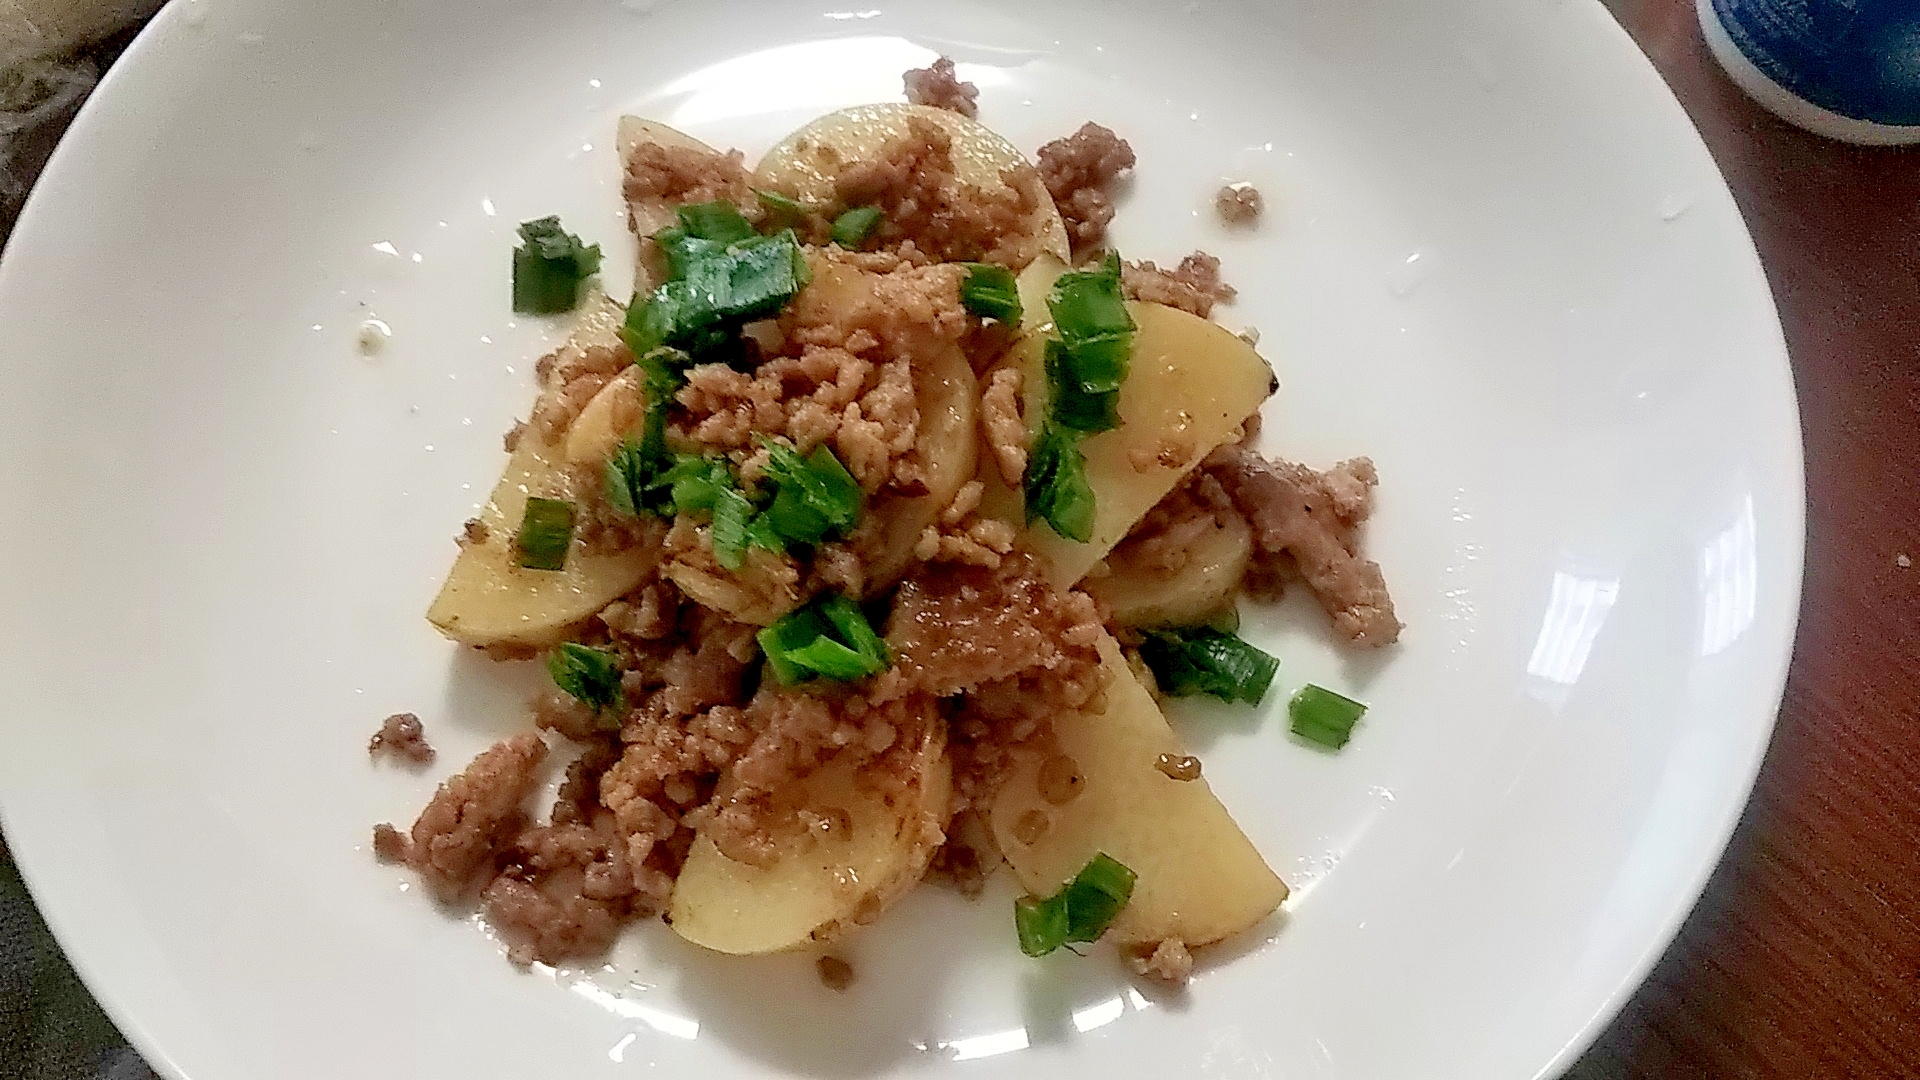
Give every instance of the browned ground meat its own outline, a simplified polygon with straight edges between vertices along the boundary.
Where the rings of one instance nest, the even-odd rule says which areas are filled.
[[[853,968],[843,959],[830,955],[823,955],[816,960],[817,974],[825,987],[836,992],[843,992],[850,986],[854,978]]]
[[[918,115],[908,118],[909,134],[884,146],[874,159],[853,164],[835,177],[836,197],[849,206],[879,206],[884,214],[873,238],[883,247],[911,241],[917,249],[939,260],[985,261],[1020,267],[1032,259],[1034,239],[1023,226],[1038,207],[1028,200],[1029,187],[1013,175],[999,188],[983,188],[963,183],[954,172],[951,138],[942,127]]]
[[[408,837],[389,823],[379,823],[374,826],[372,837],[372,847],[375,856],[379,861],[393,863],[406,861],[410,845]]]
[[[633,361],[625,347],[594,346],[581,349],[569,343],[540,359],[536,365],[536,374],[541,383],[542,391],[533,408],[526,426],[532,428],[546,443],[553,443],[593,397]],[[520,433],[510,433],[513,444],[517,446]]]
[[[386,718],[381,728],[369,741],[368,751],[371,756],[378,756],[383,753],[417,764],[430,763],[436,755],[434,749],[426,740],[421,722],[414,713],[396,713]]]
[[[1378,478],[1370,459],[1356,458],[1321,473],[1289,462],[1265,460],[1240,443],[1215,451],[1206,468],[1216,476],[1255,530],[1255,559],[1247,583],[1250,593],[1274,595],[1292,573],[1303,579],[1332,618],[1335,630],[1352,643],[1377,646],[1396,642],[1401,628],[1378,563],[1359,555],[1357,531],[1371,511],[1371,491]]]
[[[977,511],[984,491],[982,481],[974,480],[962,485],[953,503],[943,510],[936,522],[925,528],[914,550],[915,557],[925,562],[960,562],[991,569],[999,567],[1003,558],[1012,552],[1018,533],[1009,522],[979,515]]]
[[[1239,182],[1223,186],[1216,194],[1214,202],[1217,213],[1228,225],[1246,225],[1256,221],[1264,209],[1264,200],[1261,194],[1250,182]]]
[[[1038,150],[1038,167],[1044,183],[1063,218],[1076,255],[1100,246],[1115,212],[1111,186],[1116,178],[1137,163],[1130,145],[1110,129],[1089,121],[1074,134],[1045,144]]]
[[[509,841],[526,822],[523,805],[533,786],[548,749],[538,736],[530,732],[503,740],[477,756],[464,770],[441,785],[412,827],[407,860],[438,898],[449,903],[468,893],[482,869],[490,869],[496,848]]]
[[[929,68],[908,70],[903,75],[905,93],[909,103],[945,109],[970,118],[977,117],[978,110],[976,102],[979,91],[975,84],[958,80],[954,60],[942,55]]]
[[[1123,951],[1123,957],[1129,969],[1139,975],[1171,987],[1184,987],[1189,981],[1194,965],[1193,957],[1183,942],[1177,938],[1168,938],[1149,948],[1143,947]]]
[[[1195,541],[1240,512],[1217,478],[1203,470],[1197,470],[1145,515],[1107,557],[1110,566],[1141,570],[1155,576],[1172,577],[1188,566]]]
[[[1019,368],[1005,366],[994,369],[980,399],[980,420],[985,440],[993,455],[1002,480],[1011,488],[1020,488],[1027,463],[1029,431],[1021,413],[1023,373]]]
[[[1130,262],[1122,270],[1123,289],[1130,298],[1172,306],[1207,319],[1216,303],[1233,301],[1237,291],[1220,280],[1220,259],[1204,252],[1196,251],[1182,259],[1174,270],[1162,270],[1150,261]]]
[[[623,195],[628,204],[664,201],[681,204],[694,204],[719,200],[732,201],[745,212],[759,213],[742,152],[735,150],[722,153],[649,141],[637,145],[628,162],[623,184]]]
[[[499,856],[502,868],[482,893],[482,911],[507,945],[509,958],[520,965],[536,960],[551,963],[603,953],[631,911],[636,892],[633,876],[609,812],[599,811],[591,820],[524,828]]]

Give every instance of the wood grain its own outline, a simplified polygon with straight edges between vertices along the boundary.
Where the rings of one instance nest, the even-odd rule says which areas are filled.
[[[1809,535],[1800,629],[1780,720],[1752,802],[1699,906],[1641,991],[1568,1076],[1578,1080],[1626,1078],[1920,1078],[1920,610],[1920,150],[1865,150],[1829,142],[1778,122],[1726,81],[1701,42],[1691,0],[1608,0],[1610,9],[1647,52],[1698,125],[1750,225],[1781,312],[1800,398],[1807,464]]]

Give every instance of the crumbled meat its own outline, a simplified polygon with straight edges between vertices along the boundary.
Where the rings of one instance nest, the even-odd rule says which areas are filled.
[[[687,146],[673,146],[651,141],[637,144],[627,162],[622,192],[632,215],[635,208],[648,204],[688,205],[722,200],[731,201],[744,212],[757,210],[757,200],[752,191],[751,178],[744,165],[744,156],[738,149],[724,153]],[[635,231],[642,231],[638,219],[633,220]]]
[[[510,454],[516,450],[527,428],[527,424],[523,421],[516,420],[508,430],[503,434],[502,441],[504,450]]]
[[[1197,542],[1211,531],[1222,528],[1241,515],[1218,478],[1203,470],[1197,470],[1153,507],[1109,554],[1107,564],[1114,569],[1124,568],[1153,577],[1170,578],[1187,569]]]
[[[978,810],[968,810],[955,815],[948,827],[948,839],[935,855],[929,867],[929,876],[944,879],[969,899],[982,895],[988,877],[1003,861],[991,828],[984,814]]]
[[[1292,571],[1302,578],[1332,618],[1335,630],[1352,643],[1377,646],[1395,642],[1401,629],[1379,565],[1359,554],[1357,531],[1371,511],[1371,490],[1378,480],[1370,459],[1356,458],[1320,473],[1293,463],[1263,459],[1240,443],[1222,448],[1209,458],[1207,466],[1252,525],[1255,537],[1255,562],[1249,572],[1248,589],[1272,595]]]
[[[1196,251],[1182,259],[1174,270],[1162,270],[1150,261],[1130,262],[1122,270],[1123,289],[1129,298],[1176,307],[1202,318],[1209,318],[1215,303],[1232,302],[1237,290],[1222,282],[1219,275],[1220,263],[1218,258],[1204,252]]]
[[[383,753],[417,764],[427,764],[435,758],[435,750],[425,739],[422,723],[413,713],[397,713],[387,717],[382,726],[371,738],[367,750],[372,757]]]
[[[1193,957],[1183,942],[1177,938],[1168,938],[1149,948],[1143,947],[1123,951],[1124,961],[1133,973],[1174,988],[1184,987],[1190,979],[1194,964]]]
[[[1242,181],[1223,186],[1216,194],[1214,202],[1216,211],[1223,221],[1230,225],[1247,225],[1257,220],[1264,208],[1264,200],[1261,194],[1251,183]]]
[[[816,962],[816,970],[823,985],[834,992],[844,992],[852,983],[854,976],[853,968],[843,959],[830,955],[822,955]]]
[[[1038,207],[1039,186],[1026,165],[1004,173],[1000,185],[980,186],[961,181],[954,168],[951,137],[941,125],[919,115],[909,117],[907,134],[886,144],[873,159],[852,164],[835,175],[835,197],[848,206],[879,206],[883,215],[871,238],[884,247],[911,241],[917,249],[939,261],[983,261],[1022,267],[1033,258],[1035,240],[1027,226]]]
[[[976,102],[979,91],[975,84],[957,79],[955,62],[950,58],[942,55],[927,69],[908,69],[903,76],[906,97],[910,103],[944,109],[971,118],[977,117],[978,110]]]
[[[407,861],[410,845],[408,837],[390,823],[380,823],[373,826],[372,847],[375,857],[382,862],[398,863]]]
[[[489,537],[490,531],[487,525],[479,518],[470,518],[463,524],[462,533],[456,540],[461,546],[480,545],[485,543]]]
[[[508,948],[509,960],[524,965],[537,960],[550,964],[596,956],[607,949],[630,912],[636,892],[624,845],[620,843],[609,814],[602,810],[592,821],[533,827],[523,830],[501,854],[502,868],[482,893],[482,912]]]
[[[632,364],[631,354],[617,342],[594,340],[583,342],[570,339],[535,363],[542,390],[526,423],[545,443],[554,444],[591,399],[615,377]],[[603,295],[596,295],[581,306],[577,319],[581,321],[618,318],[618,305]],[[510,439],[516,447],[524,432],[510,434]]]
[[[477,756],[467,768],[441,785],[412,827],[407,861],[442,901],[455,901],[474,885],[477,874],[492,863],[496,848],[511,840],[526,820],[522,807],[533,786],[548,749],[536,734],[527,733],[503,740]]]
[[[993,371],[980,398],[980,414],[982,430],[1002,479],[1010,488],[1019,489],[1025,472],[1029,448],[1029,431],[1021,413],[1022,370],[1004,365]]]
[[[1111,187],[1117,176],[1135,166],[1136,158],[1130,145],[1110,129],[1089,121],[1071,136],[1049,142],[1038,150],[1038,167],[1042,179],[1065,222],[1075,255],[1100,246],[1115,212]]]

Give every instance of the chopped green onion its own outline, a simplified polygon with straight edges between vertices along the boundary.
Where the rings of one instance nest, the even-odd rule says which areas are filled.
[[[778,680],[786,686],[821,677],[844,681],[880,673],[891,663],[885,644],[873,630],[860,608],[850,599],[836,594],[793,612],[758,633],[757,638]]]
[[[596,710],[623,707],[624,698],[621,686],[621,675],[615,654],[609,650],[598,649],[567,641],[560,645],[548,656],[548,671],[555,684],[563,691]]]
[[[715,489],[712,516],[711,538],[716,559],[727,570],[738,570],[744,564],[745,554],[753,539],[750,529],[754,515],[753,503],[737,487],[730,484]]]
[[[636,357],[668,345],[695,357],[729,343],[744,323],[776,314],[808,280],[803,253],[791,229],[768,236],[751,235],[724,245],[670,228],[654,235],[667,253],[671,278],[645,297],[636,296],[628,309],[621,335]]]
[[[961,285],[961,300],[967,310],[978,317],[995,319],[1006,324],[1016,324],[1021,320],[1022,310],[1015,277],[1009,269],[998,265],[982,263],[965,263],[969,275]]]
[[[1056,280],[1048,295],[1048,302],[1057,331],[1070,344],[1131,333],[1134,325],[1126,309],[1122,289],[1118,253],[1111,252],[1098,270],[1064,273]]]
[[[668,455],[665,438],[667,415],[676,392],[686,381],[681,369],[689,358],[677,350],[661,347],[640,356],[636,363],[641,370],[641,387],[645,408],[641,438],[625,440],[610,457],[603,474],[604,491],[609,504],[618,511],[634,517],[642,513],[671,514],[671,501],[662,497],[663,484],[671,482],[670,471],[680,465]]]
[[[837,217],[831,228],[831,238],[833,242],[848,250],[856,249],[866,240],[881,220],[882,212],[876,205],[849,209]]]
[[[570,310],[576,306],[581,283],[598,270],[601,260],[600,245],[585,245],[579,237],[563,230],[556,215],[521,223],[519,227],[522,245],[514,250],[512,264],[512,307],[515,312],[529,314],[551,314]]]
[[[1060,339],[1048,339],[1045,348],[1045,362],[1050,392],[1048,415],[1053,424],[1077,432],[1089,434],[1115,429],[1121,425],[1117,409],[1118,389],[1090,392],[1072,372],[1073,358]]]
[[[680,226],[689,235],[725,246],[756,235],[751,225],[734,204],[723,199],[712,202],[683,206],[676,211]]]
[[[1029,896],[1015,899],[1015,924],[1021,950],[1026,956],[1038,958],[1047,955],[1066,943],[1069,924],[1064,892],[1048,899],[1040,899]]]
[[[515,540],[517,565],[531,569],[561,570],[564,566],[574,527],[575,509],[570,501],[531,497],[526,502],[523,519]]]
[[[1204,693],[1229,703],[1259,704],[1278,670],[1278,660],[1234,635],[1211,627],[1201,626],[1147,631],[1141,645],[1141,654],[1162,690],[1177,697]]]
[[[1049,898],[1025,897],[1015,902],[1016,929],[1023,953],[1035,957],[1044,956],[1064,944],[1096,941],[1107,931],[1129,901],[1138,876],[1126,866],[1104,853],[1097,853],[1070,883]]]
[[[1095,496],[1085,476],[1085,459],[1072,432],[1048,422],[1044,427],[1030,458],[1023,484],[1027,523],[1043,519],[1063,538],[1083,543],[1090,540],[1096,511]]]
[[[755,194],[760,203],[775,219],[795,224],[805,219],[808,213],[806,207],[796,199],[776,191],[755,189]]]
[[[1308,684],[1293,696],[1288,707],[1292,732],[1318,745],[1331,749],[1340,749],[1349,741],[1353,727],[1366,711],[1366,705],[1314,684]]]
[[[862,489],[829,448],[820,444],[804,459],[795,449],[763,438],[762,443],[769,453],[766,473],[776,486],[775,497],[765,513],[771,527],[786,540],[809,544],[817,543],[830,534],[845,534],[858,523],[863,499]]]

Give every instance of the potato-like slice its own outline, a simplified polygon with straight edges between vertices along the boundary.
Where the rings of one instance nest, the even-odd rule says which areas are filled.
[[[1062,538],[1041,520],[1026,530],[1026,544],[1044,562],[1050,582],[1061,589],[1076,583],[1212,450],[1235,436],[1240,426],[1279,386],[1270,366],[1245,341],[1214,323],[1164,305],[1131,301],[1127,307],[1137,326],[1128,376],[1120,391],[1117,406],[1122,426],[1088,437],[1080,444],[1086,459],[1086,476],[1097,501],[1091,539],[1083,544]],[[1036,426],[1046,413],[1047,387],[1044,366],[1045,334],[1029,333],[1008,358],[1024,371],[1024,410],[1030,424]]]
[[[867,570],[866,586],[868,594],[884,589],[902,576],[913,557],[913,550],[923,532],[951,503],[960,486],[975,476],[978,448],[976,415],[978,394],[975,377],[965,355],[955,347],[934,352],[914,365],[913,374],[920,417],[915,449],[926,466],[927,495],[908,497],[886,496],[869,505],[873,524],[854,536],[854,547],[863,555]]]
[[[1081,586],[1109,609],[1111,624],[1140,627],[1197,625],[1230,606],[1244,576],[1251,555],[1251,529],[1242,517],[1232,516],[1199,534],[1185,549],[1187,563],[1173,574],[1123,556],[1129,549],[1123,545],[1108,559],[1110,572],[1103,576],[1089,576]]]
[[[1043,252],[1016,276],[1016,286],[1022,309],[1020,324],[1021,330],[1044,332],[1052,326],[1052,318],[1047,298],[1055,281],[1070,269],[1067,263],[1050,252]]]
[[[951,136],[955,175],[964,183],[986,190],[1006,190],[1005,171],[1018,168],[1023,197],[1035,206],[1024,231],[1037,240],[1037,248],[1065,260],[1069,254],[1068,238],[1059,212],[1036,172],[1016,147],[991,129],[956,113],[927,106],[889,103],[858,106],[825,115],[798,129],[767,152],[756,168],[756,186],[786,192],[809,204],[824,207],[836,204],[835,177],[847,164],[874,159],[886,144],[909,134],[908,118],[917,116],[940,126]]]
[[[639,423],[644,413],[645,402],[641,387],[640,368],[631,365],[605,385],[585,406],[567,429],[565,440],[565,458],[570,464],[589,465],[604,462]]]
[[[640,145],[650,143],[672,148],[693,150],[708,154],[720,154],[714,148],[665,124],[635,116],[621,116],[617,124],[616,143],[624,177],[635,152]],[[676,223],[678,203],[664,198],[627,201],[631,226],[636,235],[643,238]],[[663,276],[653,244],[643,239],[640,246],[635,279],[635,294],[650,292],[662,282]]]
[[[1217,941],[1248,928],[1279,906],[1288,892],[1203,780],[1175,781],[1155,768],[1160,756],[1186,754],[1147,690],[1135,679],[1113,638],[1103,634],[1098,648],[1110,680],[1102,711],[1057,715],[1053,721],[1060,752],[1071,759],[1084,783],[1066,804],[1055,806],[1042,797],[1038,776],[1045,763],[1027,760],[1006,780],[989,814],[995,837],[1024,887],[1034,895],[1052,895],[1096,854],[1104,852],[1132,869],[1138,878],[1130,901],[1106,935],[1119,945],[1150,945],[1171,937],[1193,947]],[[1019,837],[1032,835],[1036,823],[1045,823],[1042,835],[1027,844]]]
[[[612,554],[591,554],[576,539],[561,570],[549,571],[516,566],[514,544],[528,494],[565,499],[576,499],[575,481],[565,469],[562,448],[545,443],[531,430],[525,432],[479,518],[486,528],[485,541],[464,546],[426,615],[431,623],[453,641],[475,646],[508,645],[547,647],[565,638],[569,629],[639,584],[660,561],[659,545],[648,545]]]
[[[899,737],[914,740],[912,782],[906,793],[889,798],[863,780],[859,769],[832,760],[805,781],[805,808],[852,825],[844,835],[801,835],[768,867],[754,867],[729,859],[705,836],[697,836],[675,885],[668,914],[673,930],[688,941],[727,954],[762,954],[828,940],[870,922],[920,880],[943,839],[949,808],[951,774],[945,751],[944,725],[929,702],[913,727],[903,726]]]

